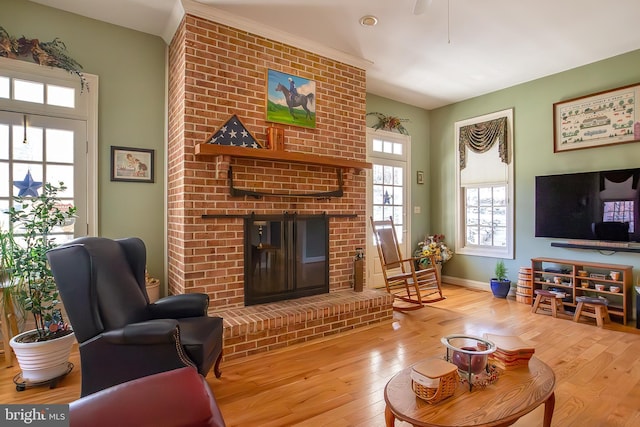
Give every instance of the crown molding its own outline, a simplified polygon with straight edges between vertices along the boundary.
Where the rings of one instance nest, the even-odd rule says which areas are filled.
[[[293,35],[246,18],[241,17],[213,7],[205,3],[192,0],[180,0],[185,14],[190,14],[222,24],[276,41],[280,42],[353,66],[365,70],[371,66],[373,62],[323,45],[319,43]]]
[[[172,9],[162,32],[161,36],[167,45],[170,45],[175,34],[182,20],[185,15],[185,11],[181,2],[182,1],[176,1]]]

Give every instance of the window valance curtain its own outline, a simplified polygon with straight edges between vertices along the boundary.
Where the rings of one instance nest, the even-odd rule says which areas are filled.
[[[460,128],[459,143],[460,165],[460,169],[466,168],[466,147],[476,153],[483,153],[489,150],[494,144],[497,139],[499,142],[499,155],[502,162],[508,165],[509,161],[507,139],[507,117],[503,117],[497,119],[466,126]]]

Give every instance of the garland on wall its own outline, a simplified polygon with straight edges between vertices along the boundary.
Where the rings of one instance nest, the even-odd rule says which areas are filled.
[[[78,76],[81,83],[81,91],[88,87],[88,83],[82,72],[82,66],[67,54],[66,45],[58,37],[49,42],[41,42],[37,39],[28,39],[25,37],[16,38],[12,36],[0,25],[0,57],[4,57],[14,59],[28,60],[29,54],[37,64],[51,67],[60,68]]]
[[[408,122],[410,119],[404,119],[392,116],[388,116],[378,112],[371,112],[366,114],[367,116],[374,115],[379,121],[371,127],[375,130],[381,129],[391,131],[395,130],[404,135],[410,135],[406,129],[402,124],[402,122]]]

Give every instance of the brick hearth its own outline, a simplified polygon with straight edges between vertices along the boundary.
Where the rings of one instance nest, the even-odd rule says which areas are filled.
[[[390,320],[393,312],[392,307],[393,297],[388,293],[377,290],[366,290],[362,292],[354,292],[350,290],[336,292],[274,303],[217,311],[211,314],[224,317],[224,358],[228,360],[268,351],[350,330],[359,327]]]

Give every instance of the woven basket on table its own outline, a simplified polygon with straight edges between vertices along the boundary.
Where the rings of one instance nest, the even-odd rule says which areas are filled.
[[[411,375],[412,381],[412,388],[415,394],[420,398],[431,404],[437,403],[453,395],[459,384],[458,367],[442,359],[429,359],[421,363],[415,365],[412,369]]]

